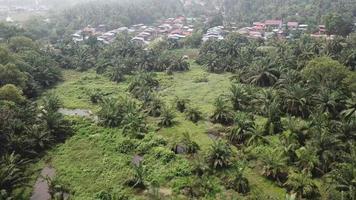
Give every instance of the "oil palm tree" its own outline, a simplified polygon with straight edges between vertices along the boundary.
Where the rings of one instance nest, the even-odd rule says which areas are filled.
[[[164,106],[164,105],[161,99],[159,98],[154,94],[150,93],[148,98],[146,102],[145,100],[143,107],[144,107],[144,111],[149,115],[154,117],[158,117],[162,114]],[[146,95],[142,96],[145,97],[145,96]]]
[[[141,163],[137,165],[133,165],[134,173],[133,183],[132,187],[135,188],[145,188],[145,180],[144,182],[145,173],[146,173],[143,165],[141,164],[143,163]]]
[[[95,66],[93,57],[90,53],[88,48],[84,46],[78,46],[80,47],[76,48],[75,49],[73,57],[73,66],[75,66],[77,70],[82,71],[92,68]]]
[[[266,148],[263,154],[260,158],[261,161],[263,165],[262,170],[262,175],[263,175],[277,181],[278,184],[282,184],[287,176],[286,165],[287,167],[287,158],[282,150],[276,148],[274,149],[270,148]]]
[[[130,112],[124,116],[122,122],[121,122],[123,125],[123,133],[132,135],[135,137],[142,138],[147,131],[147,126],[146,124],[143,116],[136,112],[134,113]]]
[[[319,164],[319,160],[316,149],[308,145],[309,146],[299,148],[295,151],[297,159],[297,165],[301,168],[303,173],[311,175],[312,173]]]
[[[229,141],[234,143],[241,144],[245,142],[256,130],[253,117],[239,114],[235,118],[235,125],[231,128],[230,129],[227,136],[228,136]]]
[[[232,152],[231,148],[228,143],[224,142],[223,140],[219,139],[220,140],[214,141],[209,150],[206,158],[207,162],[211,168],[216,169],[220,169],[228,167],[231,164]]]
[[[233,84],[230,88],[230,92],[229,97],[235,111],[236,110],[242,110],[246,108],[246,106],[250,100],[250,96],[245,89],[240,85]]]
[[[215,100],[214,104],[215,108],[213,112],[213,115],[210,117],[213,122],[216,123],[220,123],[224,125],[227,125],[232,124],[233,120],[233,114],[225,101],[220,97],[219,97]]]
[[[283,131],[283,127],[281,122],[281,118],[280,104],[278,98],[276,98],[268,105],[267,112],[267,121],[264,127],[264,133],[267,135],[275,134],[280,132]]]
[[[318,197],[319,195],[318,187],[316,185],[310,175],[302,173],[293,173],[291,174],[290,174],[286,183],[285,184],[289,189],[296,193],[298,199],[304,199],[302,198],[310,199],[314,199]]]
[[[10,193],[15,189],[27,183],[29,177],[24,173],[25,169],[24,168],[28,161],[21,159],[20,156],[15,154],[16,153],[10,153],[12,154],[7,154],[1,157],[0,160],[0,191],[4,190],[8,193]]]
[[[226,180],[227,187],[228,189],[232,189],[238,192],[239,193],[245,194],[249,192],[250,190],[250,185],[248,179],[244,176],[244,172],[246,167],[246,164],[244,163],[238,163],[234,168],[232,174],[227,177],[227,182]],[[231,177],[233,178],[230,178]]]
[[[313,97],[314,101],[316,105],[316,109],[317,109],[322,112],[326,112],[331,114],[332,118],[334,118],[338,116],[338,115],[345,107],[344,108],[346,98],[344,95],[337,91],[332,91],[328,89],[322,89],[318,94]]]
[[[309,114],[309,100],[310,92],[299,84],[293,84],[295,85],[290,85],[286,86],[281,90],[280,94],[282,99],[283,99],[282,104],[283,102],[283,109],[288,113],[294,116],[299,116],[304,118],[308,116]]]
[[[246,82],[252,84],[262,87],[267,87],[272,86],[278,81],[280,74],[280,72],[278,68],[274,66],[273,62],[267,59],[261,62],[257,62],[249,68],[247,74],[246,74],[248,78],[245,79]]]
[[[200,148],[198,144],[191,138],[191,134],[187,133],[189,132],[184,132],[183,135],[181,142],[185,147],[186,148],[186,152],[189,154],[193,154],[197,152],[197,151],[201,149]]]
[[[187,119],[193,122],[193,123],[197,123],[198,121],[202,119],[202,112],[197,109],[198,108],[188,107],[185,111],[186,119]]]
[[[172,109],[171,109],[167,107],[163,107],[160,117],[160,121],[159,121],[158,125],[162,127],[171,127],[174,123],[175,114]]]
[[[176,97],[175,101],[176,107],[177,110],[182,113],[183,112],[184,112],[187,107],[187,105],[189,101],[188,99],[184,99]]]
[[[341,112],[342,115],[346,120],[351,121],[353,120],[351,119],[356,119],[356,95],[353,95],[352,98],[348,99],[346,102],[346,109]]]

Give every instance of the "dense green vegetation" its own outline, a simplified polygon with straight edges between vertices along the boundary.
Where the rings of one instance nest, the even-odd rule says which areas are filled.
[[[353,200],[356,195],[355,175],[356,157],[356,36],[350,25],[355,13],[354,6],[338,6],[330,1],[288,1],[281,6],[275,1],[212,1],[204,6],[196,2],[187,7],[180,1],[158,1],[136,0],[135,1],[82,3],[55,16],[53,23],[43,23],[38,19],[27,22],[22,28],[0,23],[0,147],[0,199],[28,199],[30,195],[29,186],[39,174],[38,169],[48,166],[55,168],[56,176],[47,179],[52,199],[63,199],[66,193],[73,199],[98,199],[102,200],[137,199],[317,199]],[[105,23],[112,28],[139,23],[151,23],[158,19],[183,13],[204,14],[210,18],[202,28],[186,39],[178,42],[165,39],[157,40],[146,46],[133,42],[131,34],[120,33],[113,43],[104,46],[93,36],[80,43],[75,43],[67,37],[72,28]],[[242,25],[255,20],[280,17],[315,24],[325,22],[328,33],[337,35],[333,40],[316,39],[305,34],[297,35],[291,39],[256,40],[232,33],[223,40],[209,40],[201,45],[201,36],[204,28],[226,22]],[[343,11],[341,15],[335,11]]]
[[[253,21],[256,21],[268,19],[284,19],[287,21],[297,21],[303,23],[312,24],[316,25],[323,22],[326,15],[330,13],[338,13],[345,17],[353,19],[355,18],[355,11],[356,7],[353,1],[333,0],[291,0],[287,1],[259,0],[250,1],[246,0],[223,0],[220,5],[224,9],[227,20],[228,21],[236,22],[238,24],[249,24]],[[220,2],[219,0],[215,2]]]
[[[49,95],[42,100],[39,106],[30,100],[40,95],[43,90],[52,86],[63,78],[57,63],[50,57],[46,51],[41,50],[42,47],[37,43],[23,36],[15,36],[10,38],[6,43],[1,44],[0,50],[1,54],[0,73],[0,142],[1,146],[0,153],[0,183],[1,193],[0,198],[5,199],[11,196],[11,192],[18,187],[23,187],[27,182],[30,175],[25,170],[29,162],[38,159],[48,149],[53,145],[63,141],[70,135],[71,131],[70,125],[57,110],[61,107],[61,103],[55,94]]]

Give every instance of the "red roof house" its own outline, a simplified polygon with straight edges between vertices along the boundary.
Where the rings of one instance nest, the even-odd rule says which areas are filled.
[[[287,24],[288,28],[293,29],[294,29],[298,28],[299,24],[298,22],[288,22]]]
[[[282,25],[282,20],[267,20],[263,23],[268,27],[281,27]]]

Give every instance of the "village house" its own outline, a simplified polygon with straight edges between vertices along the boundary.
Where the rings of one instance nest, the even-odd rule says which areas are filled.
[[[275,30],[276,29],[281,29],[282,27],[282,20],[267,20],[264,22],[266,29],[274,30],[273,29]]]
[[[287,28],[290,30],[297,30],[299,25],[299,23],[297,22],[287,22]]]

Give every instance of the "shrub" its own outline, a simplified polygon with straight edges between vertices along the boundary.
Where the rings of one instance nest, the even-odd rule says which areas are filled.
[[[229,144],[220,139],[216,141],[214,141],[214,142],[211,146],[208,153],[206,158],[207,162],[211,168],[216,169],[220,169],[228,167],[231,164],[232,152],[231,148]]]
[[[16,86],[11,84],[7,84],[2,87],[0,87],[0,100],[4,100],[11,101],[16,103],[20,103],[24,102],[25,99],[22,94],[23,94],[21,90],[16,87]]]
[[[164,107],[161,114],[159,123],[158,124],[159,126],[164,127],[171,127],[174,123],[175,114],[174,113],[171,108]]]
[[[155,147],[151,150],[150,154],[151,154],[157,159],[163,162],[163,163],[167,163],[174,159],[175,158],[175,154],[171,151],[168,149],[164,147]]]
[[[185,111],[187,107],[187,103],[190,102],[186,99],[182,99],[177,97],[175,101],[176,107],[176,108],[179,112],[183,112]]]
[[[246,166],[247,165],[243,163],[239,163],[231,170],[233,170],[229,175],[229,176],[223,179],[225,180],[224,182],[227,188],[228,189],[232,189],[240,193],[245,194],[249,192],[250,191],[250,187],[248,179],[243,175]]]
[[[126,139],[126,138],[122,140],[117,144],[116,151],[123,154],[127,154],[132,152],[136,149],[137,145],[137,140],[133,139]]]
[[[151,133],[152,134],[147,134],[140,142],[137,148],[138,153],[140,153],[144,154],[148,152],[154,147],[162,146],[166,146],[167,145],[167,141],[162,137]]]
[[[204,73],[199,75],[195,77],[194,78],[194,83],[199,83],[206,82],[210,81],[208,79],[208,74],[206,73]]]
[[[214,103],[215,108],[213,113],[211,117],[210,117],[213,123],[220,123],[224,125],[228,125],[232,124],[234,119],[234,115],[231,108],[228,106],[226,101],[225,101],[220,97],[216,99]]]
[[[89,98],[92,103],[95,104],[99,103],[101,100],[102,102],[102,100],[105,95],[102,91],[93,91],[89,93]]]
[[[196,123],[200,120],[202,119],[202,112],[201,112],[196,108],[191,108],[191,107],[185,110],[187,111],[185,111],[186,119],[187,119],[195,123]]]

